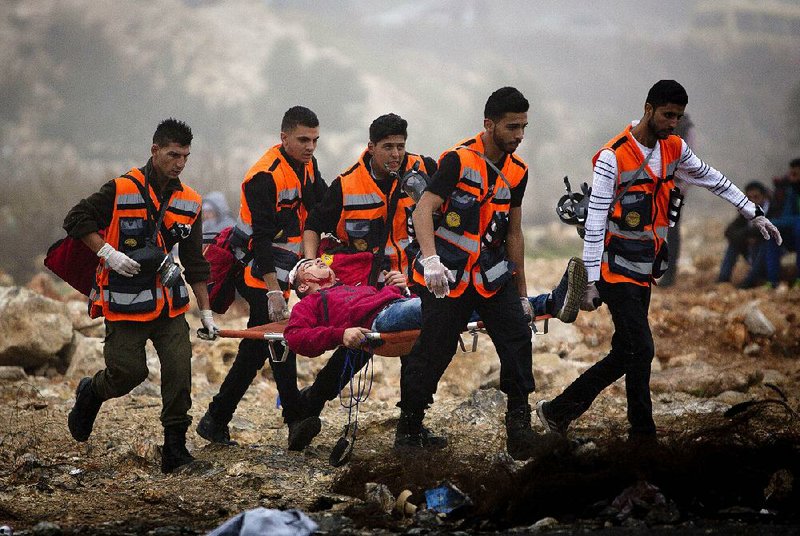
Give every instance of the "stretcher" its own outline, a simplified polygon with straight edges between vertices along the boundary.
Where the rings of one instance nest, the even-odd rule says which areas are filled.
[[[224,329],[219,331],[217,336],[225,338],[237,338],[259,340],[266,340],[268,343],[271,362],[285,362],[289,352],[283,333],[289,321],[280,321],[240,330]],[[419,336],[420,329],[390,332],[370,332],[366,334],[368,349],[372,354],[390,357],[396,357],[408,354]],[[459,339],[459,346],[463,352],[468,353],[477,351],[478,334],[486,332],[483,322],[479,320],[468,323],[464,332]],[[548,314],[535,317],[531,324],[532,332],[536,335],[547,334],[549,327],[549,320],[553,316]],[[464,335],[471,338],[469,349],[464,341]],[[203,333],[201,328],[197,334],[202,338],[208,338]],[[536,324],[541,324],[541,330]]]

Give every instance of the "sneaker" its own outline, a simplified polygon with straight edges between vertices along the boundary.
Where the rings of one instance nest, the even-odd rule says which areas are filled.
[[[563,322],[568,323],[574,322],[577,317],[581,303],[587,284],[588,275],[584,263],[580,258],[572,257],[569,261],[566,270],[557,287],[555,287],[551,293],[551,314]]]
[[[289,434],[288,435],[288,450],[293,451],[303,451],[321,431],[321,421],[319,416],[310,416],[305,418],[294,421],[288,423]]]
[[[206,412],[196,427],[196,431],[200,437],[213,443],[228,446],[235,446],[239,444],[230,438],[229,428],[227,424],[223,425],[215,421],[209,412]]]
[[[544,428],[548,432],[550,432],[565,436],[569,425],[569,421],[565,422],[558,421],[547,415],[548,409],[550,402],[545,400],[540,400],[536,406],[537,415]]]

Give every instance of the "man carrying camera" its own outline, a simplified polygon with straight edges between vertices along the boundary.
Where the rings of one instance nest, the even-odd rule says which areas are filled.
[[[79,202],[65,217],[64,228],[70,237],[80,240],[101,258],[94,287],[90,295],[89,313],[93,317],[104,316],[106,332],[104,355],[106,368],[78,382],[75,405],[69,413],[68,426],[73,439],[81,442],[88,441],[98,411],[105,400],[125,395],[148,377],[145,349],[147,339],[152,341],[161,362],[164,444],[161,469],[166,474],[194,460],[186,448],[185,435],[192,420],[188,413],[191,406],[191,347],[185,313],[189,307],[189,295],[178,267],[168,252],[177,244],[186,279],[195,294],[204,327],[213,335],[217,330],[210,309],[207,287],[209,267],[202,254],[201,196],[178,179],[190,155],[191,129],[183,122],[170,118],[160,123],[154,133],[150,159],[144,167],[132,169],[122,176],[108,182],[98,192]]]

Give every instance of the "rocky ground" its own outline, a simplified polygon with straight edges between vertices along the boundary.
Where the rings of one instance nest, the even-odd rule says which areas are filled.
[[[304,510],[319,524],[321,533],[536,532],[569,533],[578,529],[620,534],[659,531],[704,534],[797,534],[800,466],[800,360],[800,290],[741,290],[714,283],[717,258],[697,248],[676,287],[654,290],[650,319],[657,345],[652,380],[655,416],[662,440],[658,445],[626,445],[624,379],[606,390],[571,430],[570,444],[543,434],[541,454],[527,462],[516,462],[505,453],[504,395],[498,391],[498,361],[488,337],[480,335],[477,353],[458,353],[441,384],[427,423],[449,435],[450,446],[442,452],[417,456],[391,450],[397,414],[399,363],[395,358],[375,357],[370,397],[361,405],[358,440],[351,461],[338,469],[328,459],[348,416],[338,401],[329,403],[322,414],[323,431],[304,453],[289,452],[268,366],[247,393],[230,427],[239,447],[211,446],[190,429],[189,448],[200,461],[181,473],[166,476],[159,473],[160,409],[158,360],[150,348],[151,378],[128,396],[104,404],[90,440],[82,445],[72,440],[65,424],[78,380],[102,366],[102,326],[88,321],[81,301],[72,301],[43,274],[28,287],[0,287],[0,404],[0,525],[10,525],[19,534],[202,534],[239,512],[258,507]],[[534,366],[538,389],[531,401],[552,397],[609,349],[610,315],[602,308],[567,325],[552,321],[547,335],[536,336]],[[215,393],[236,351],[237,340],[194,341],[193,415],[196,423]],[[424,491],[449,482],[471,498],[471,502],[447,517],[425,509]],[[566,259],[530,260],[527,269],[533,289],[545,291],[558,281]],[[323,359],[299,358],[300,386],[311,382]],[[240,327],[246,322],[239,307],[221,319],[224,327]],[[399,512],[394,498],[409,489],[408,505]]]

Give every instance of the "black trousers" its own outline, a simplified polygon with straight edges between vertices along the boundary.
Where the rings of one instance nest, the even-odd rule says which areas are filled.
[[[420,335],[410,354],[401,358],[401,399],[398,406],[407,411],[422,412],[431,404],[440,379],[455,354],[459,335],[465,327],[474,310],[478,312],[494,345],[500,360],[500,388],[508,396],[510,408],[527,403],[528,396],[534,389],[534,380],[532,370],[532,353],[531,330],[526,322],[518,294],[513,285],[507,284],[497,293],[488,299],[482,296],[471,286],[458,298],[436,298],[423,287],[417,287],[413,290],[422,298],[422,323]]]
[[[651,288],[628,283],[610,283],[599,281],[598,288],[601,297],[610,309],[615,330],[612,339],[610,352],[578,378],[550,403],[548,409],[555,420],[570,421],[575,419],[586,411],[600,392],[624,375],[628,409],[629,435],[652,435],[656,432],[652,414],[652,406],[649,382],[651,371],[651,363],[654,356],[654,345],[648,319]]]
[[[237,355],[217,394],[209,405],[209,412],[218,423],[229,423],[240,401],[269,356],[269,347],[267,341],[244,339],[240,343]],[[270,365],[283,408],[282,413],[284,421],[288,423],[304,418],[311,408],[303,405],[297,385],[296,354],[290,351],[285,361],[281,363],[270,361]],[[347,354],[346,348],[340,346],[320,371],[305,400],[311,402],[311,406],[321,408],[325,401],[334,399],[339,394],[339,385],[350,380],[350,374],[345,378],[341,378]],[[235,284],[240,294],[248,303],[250,308],[249,327],[265,324],[269,322],[266,290],[247,286],[241,274]],[[366,359],[356,361],[353,372],[357,372],[366,363]],[[276,343],[276,350],[279,355],[283,353],[283,347]]]

